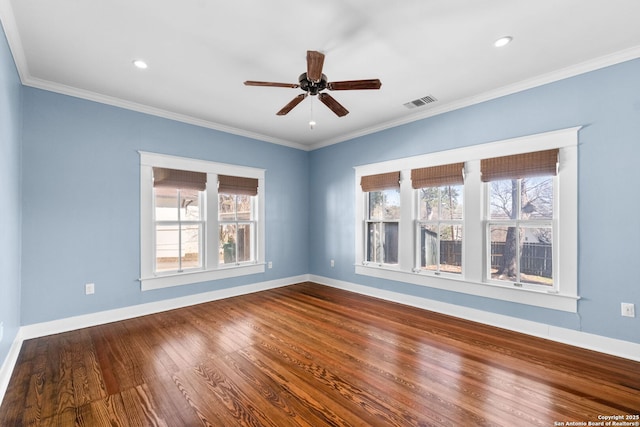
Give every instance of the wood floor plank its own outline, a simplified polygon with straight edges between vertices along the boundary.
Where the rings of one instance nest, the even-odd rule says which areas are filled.
[[[46,337],[24,341],[0,411],[0,426],[236,426],[453,426],[464,425],[511,426],[515,425],[548,426],[567,421],[598,421],[598,415],[640,415],[640,363],[553,342],[312,283],[294,285]]]

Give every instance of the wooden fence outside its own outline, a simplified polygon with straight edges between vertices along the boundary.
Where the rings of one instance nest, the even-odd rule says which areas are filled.
[[[520,262],[520,273],[551,278],[552,276],[552,245],[541,243],[530,243],[528,242],[523,244]],[[440,242],[440,264],[447,264],[460,265],[462,257],[462,243],[459,241],[443,241]],[[502,264],[502,259],[504,252],[505,242],[492,242],[491,247],[491,268],[499,268]],[[421,257],[423,265],[425,261],[425,248],[423,239],[422,257]]]

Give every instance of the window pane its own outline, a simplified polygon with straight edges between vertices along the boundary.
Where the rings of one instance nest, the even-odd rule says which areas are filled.
[[[530,227],[524,227],[521,232],[523,236],[523,242],[521,250],[520,263],[521,282],[535,284],[553,286],[552,258],[552,231],[551,227],[540,227],[536,228]]]
[[[369,204],[368,215],[369,219],[380,220],[398,220],[400,217],[400,193],[398,189],[392,189],[388,190],[371,192],[368,193],[368,198]]]
[[[236,216],[235,196],[228,194],[219,194],[218,212],[219,220],[226,221],[236,220],[235,214]]]
[[[420,208],[420,219],[424,221],[427,220],[435,220],[439,219],[440,211],[440,198],[439,189],[436,187],[427,187],[419,190],[420,198],[419,204]]]
[[[219,194],[219,219],[224,221],[243,220],[253,220],[253,204],[252,206],[253,197],[249,195],[242,195],[222,194]]]
[[[432,224],[428,225],[421,225],[420,229],[421,249],[420,260],[421,268],[432,271],[436,271],[459,274],[462,274],[462,226],[459,225]]]
[[[490,226],[490,253],[491,261],[490,270],[492,279],[516,282],[518,274],[517,267],[517,256],[516,227],[496,226]]]
[[[252,214],[251,203],[252,197],[248,195],[236,195],[236,202],[237,220],[252,220],[251,212]]]
[[[154,189],[155,215],[156,221],[178,221],[178,209],[179,203],[178,190],[174,188],[167,188],[159,187]]]
[[[517,201],[517,196],[518,180],[500,180],[490,182],[490,215],[491,219],[516,219],[517,211],[517,205],[513,206]]]
[[[553,215],[553,176],[546,176],[544,177],[536,177],[514,180],[506,180],[494,181],[490,183],[490,191],[491,219],[552,219]],[[518,200],[520,200],[520,206],[518,206]]]
[[[251,254],[252,228],[250,223],[246,223],[244,224],[238,224],[237,233],[237,261],[242,262],[251,261]]]
[[[553,219],[553,177],[548,176],[546,177],[535,177],[522,179],[521,192],[521,219]]]
[[[201,237],[201,227],[198,225],[181,226],[182,237],[181,262],[182,262],[181,269],[198,268],[202,266],[200,252],[201,245],[200,241]]]
[[[367,261],[380,263],[397,264],[398,260],[398,223],[367,223]]]
[[[463,211],[463,185],[452,185],[441,187],[441,201],[442,211],[440,219],[447,220],[461,220]]]
[[[452,186],[434,187],[428,187],[420,189],[420,199],[419,203],[420,209],[420,220],[426,221],[437,220],[461,220],[463,211],[463,185],[450,185]]]
[[[438,264],[438,225],[421,225],[420,231],[421,245],[421,267],[427,270],[436,271]]]
[[[200,251],[201,245],[200,241],[201,237],[201,225],[195,225],[181,226],[177,225],[166,225],[156,226],[156,271],[177,271],[190,268],[197,268],[202,267]]]
[[[219,251],[219,263],[222,264],[236,263],[236,254],[237,228],[235,224],[225,224],[219,226],[219,240],[220,244]]]
[[[495,280],[553,286],[552,254],[552,227],[521,227],[491,226],[491,278]]]
[[[156,226],[156,271],[177,271],[179,268],[179,228],[176,224],[169,226]]]
[[[440,224],[440,271],[443,272],[461,274],[462,272],[462,225],[450,225]]]
[[[180,196],[181,220],[188,221],[195,221],[200,220],[201,216],[200,201],[200,196],[201,192],[197,190],[180,190]]]

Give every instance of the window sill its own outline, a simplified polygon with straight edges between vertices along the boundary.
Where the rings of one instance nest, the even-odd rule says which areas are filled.
[[[444,277],[396,270],[378,266],[355,264],[355,270],[356,274],[396,281],[472,295],[557,310],[576,313],[579,296],[570,295],[546,291],[518,288],[510,286],[477,282],[473,282],[451,277]]]
[[[242,265],[220,268],[215,270],[197,271],[158,276],[144,278],[140,278],[141,287],[141,291],[146,291],[203,282],[255,274],[264,273],[265,267],[265,263],[257,263],[259,264]]]

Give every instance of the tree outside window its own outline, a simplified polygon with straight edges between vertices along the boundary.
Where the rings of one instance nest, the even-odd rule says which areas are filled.
[[[490,182],[490,218],[489,222],[490,250],[490,269],[491,279],[519,283],[553,286],[553,268],[552,264],[553,242],[553,176],[542,176],[517,179],[499,180]]]

